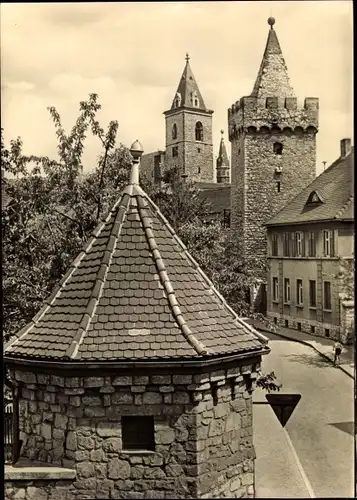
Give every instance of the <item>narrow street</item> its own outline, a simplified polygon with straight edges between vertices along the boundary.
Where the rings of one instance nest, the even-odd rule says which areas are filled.
[[[286,460],[274,461],[258,457],[263,443],[267,441],[266,433],[273,432],[270,428],[277,423],[272,421],[273,410],[266,405],[254,405],[256,416],[254,421],[256,438],[257,464],[257,475],[256,480],[257,496],[274,497],[354,497],[354,427],[353,394],[354,384],[353,380],[318,354],[311,348],[293,341],[284,340],[272,334],[267,334],[270,340],[271,353],[263,359],[263,369],[266,373],[274,370],[283,387],[280,393],[301,394],[301,399],[285,427],[285,431],[275,428],[281,447],[285,449]],[[283,481],[295,481],[296,485],[295,494],[277,490],[273,478],[279,478]],[[265,394],[261,391],[256,391],[254,401],[265,401]],[[267,484],[271,476],[271,487]],[[258,475],[264,475],[264,481]]]

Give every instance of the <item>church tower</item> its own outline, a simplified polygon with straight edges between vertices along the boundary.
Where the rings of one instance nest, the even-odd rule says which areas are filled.
[[[299,105],[288,75],[287,69],[274,26],[275,22],[274,18],[268,18],[270,27],[265,50],[256,81],[250,96],[240,98],[228,111],[229,139],[232,147],[231,158],[232,167],[231,208],[232,227],[241,241],[241,250],[244,257],[257,256],[264,264],[267,250],[265,222],[280,210],[306,186],[313,180],[316,174],[316,134],[318,130],[318,98],[308,97]],[[265,281],[265,271],[261,276]]]
[[[222,135],[220,144],[219,153],[216,162],[216,167],[217,183],[226,184],[230,184],[230,167],[227,153],[226,148],[224,141],[223,135],[224,131],[220,130]]]
[[[207,109],[189,63],[189,57],[187,53],[186,58],[186,64],[170,109],[164,112],[166,123],[166,142],[165,169],[177,167],[182,175],[195,182],[214,182],[212,130],[212,110]]]

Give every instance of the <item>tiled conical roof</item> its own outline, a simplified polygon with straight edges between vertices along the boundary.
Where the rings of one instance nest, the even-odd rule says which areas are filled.
[[[278,96],[285,97],[295,97],[295,93],[289,79],[287,67],[282,53],[276,32],[273,27],[275,20],[272,24],[268,22],[271,26],[269,32],[265,50],[258,74],[253,90],[251,95],[261,98]]]
[[[108,216],[97,228],[56,289],[39,312],[33,319],[5,349],[5,358],[13,358],[83,362],[167,360],[210,357],[244,353],[261,352],[265,349],[262,341],[251,327],[235,315],[193,259],[159,210],[138,184],[138,173],[135,158],[131,181],[112,208]]]
[[[176,97],[179,93],[181,100],[180,107],[186,107],[199,109],[204,111],[208,111],[206,107],[202,96],[197,83],[193,74],[189,61],[188,55],[186,55],[186,64],[182,75],[175,95],[172,104],[171,109],[176,109],[177,107],[175,103]],[[193,96],[196,95],[198,99],[198,104],[196,107],[193,102]]]

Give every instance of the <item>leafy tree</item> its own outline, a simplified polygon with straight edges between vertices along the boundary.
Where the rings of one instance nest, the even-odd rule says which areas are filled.
[[[209,204],[205,201],[200,199],[198,190],[193,183],[180,177],[179,172],[177,168],[173,168],[164,172],[160,186],[150,184],[145,182],[144,187],[153,201],[160,207],[160,209],[174,229],[175,231],[179,232],[182,226],[190,222],[203,223],[209,215]]]
[[[113,202],[118,192],[127,181],[131,163],[130,152],[122,145],[115,149],[115,140],[118,126],[117,122],[110,122],[106,134],[95,118],[100,106],[96,94],[91,94],[88,100],[80,103],[80,115],[68,136],[62,127],[60,116],[53,106],[49,110],[53,119],[58,139],[58,160],[35,156],[24,156],[21,138],[11,141],[9,149],[4,146],[3,133],[1,133],[1,158],[3,172],[14,177],[6,182],[6,192],[12,199],[11,204],[2,210],[3,262],[3,324],[5,340],[28,322],[35,314],[44,300],[62,276],[101,216]],[[95,169],[89,175],[83,176],[82,158],[87,131],[90,131],[101,140],[103,149]]]
[[[268,392],[280,391],[281,387],[282,389],[282,383],[281,385],[278,381],[277,383],[277,378],[274,371],[271,372],[267,374],[261,373],[256,383],[257,387],[258,387]]]

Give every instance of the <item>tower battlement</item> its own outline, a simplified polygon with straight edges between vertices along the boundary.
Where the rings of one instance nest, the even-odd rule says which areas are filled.
[[[258,131],[263,127],[268,128],[290,129],[294,130],[299,127],[306,131],[312,127],[317,132],[319,121],[319,99],[315,97],[305,97],[303,105],[299,105],[296,97],[283,97],[277,96],[267,97],[245,96],[236,101],[228,110],[229,140],[234,139],[239,132],[250,127]]]

